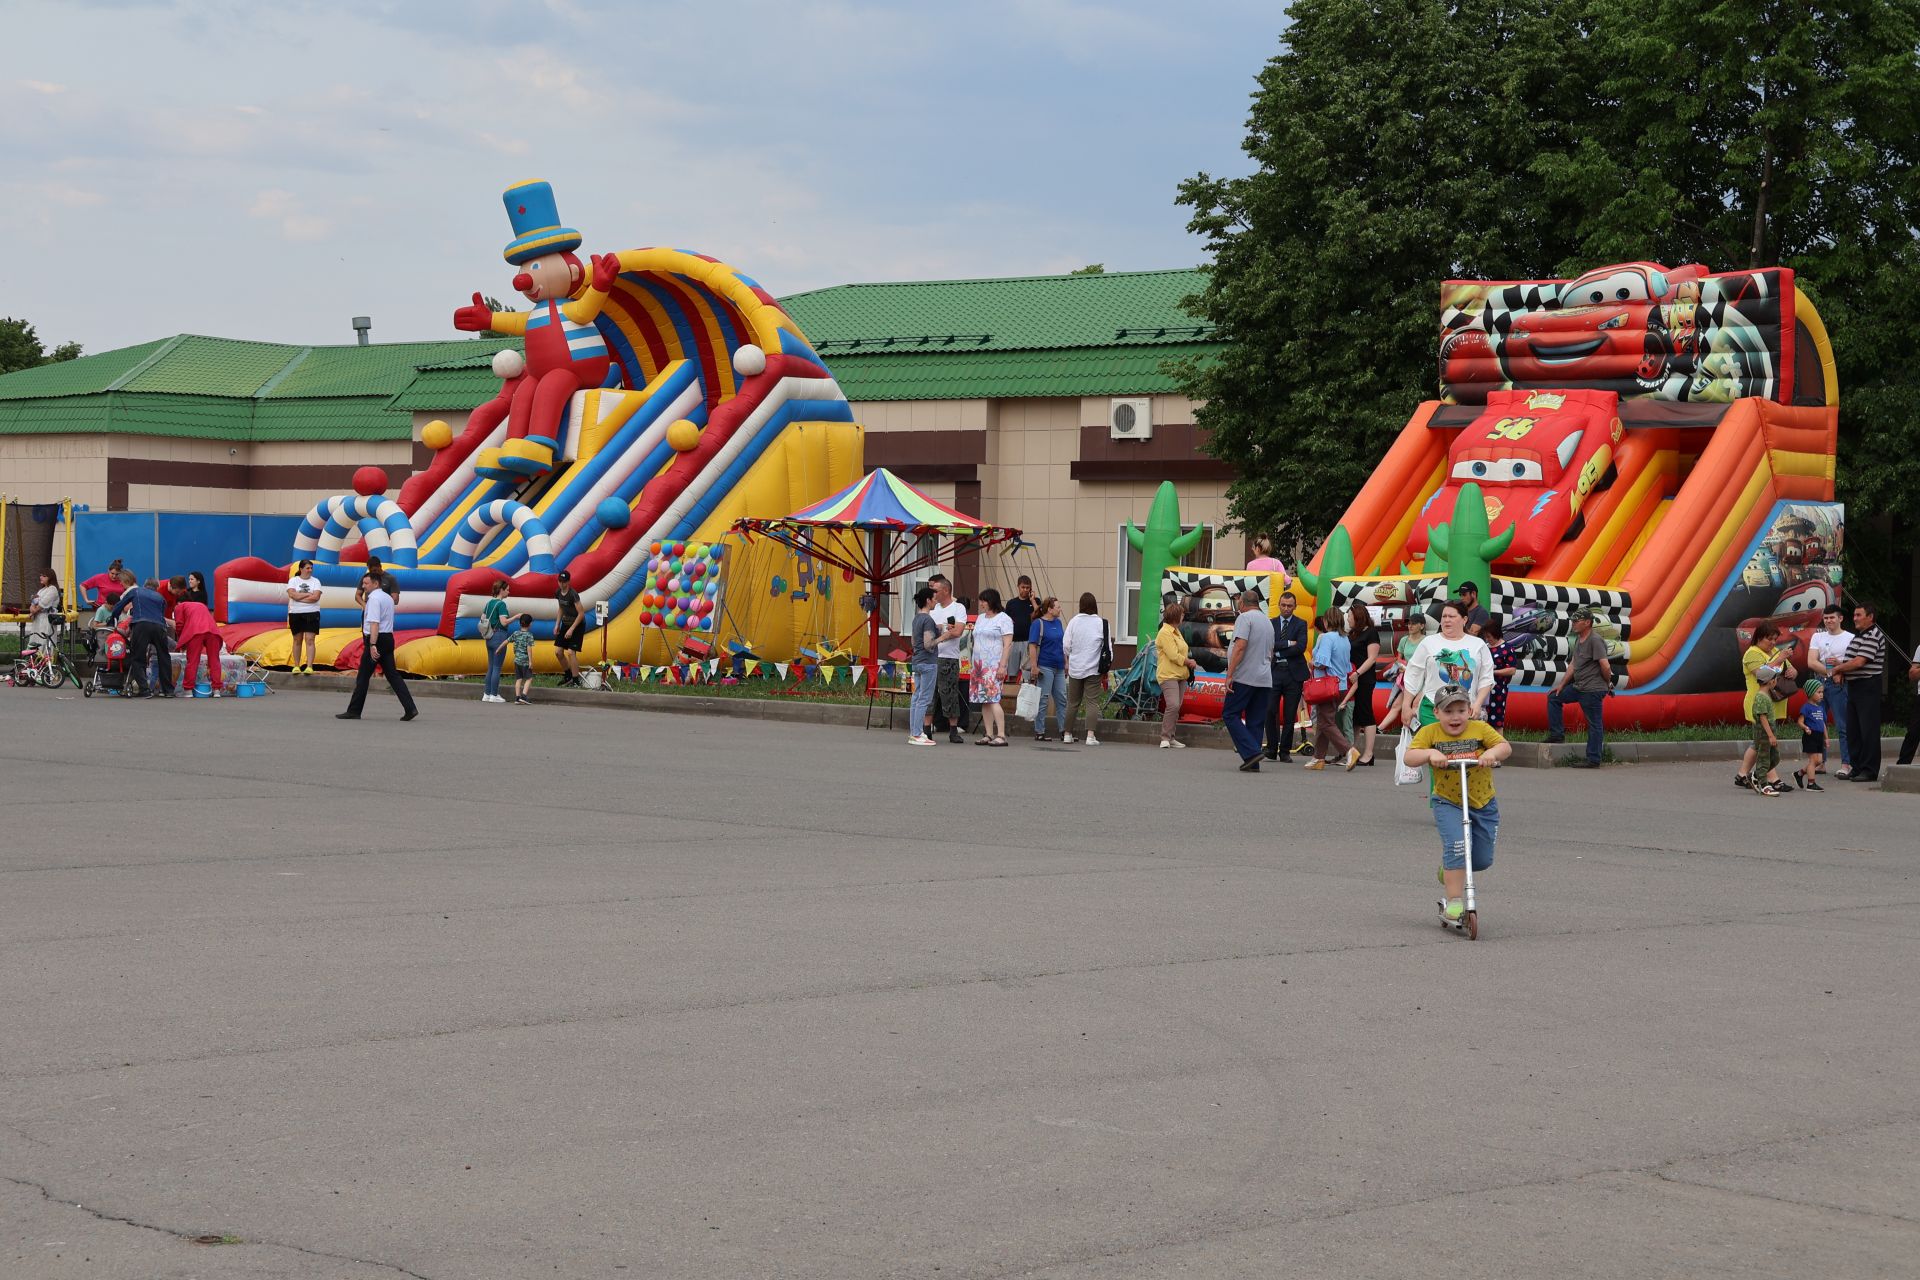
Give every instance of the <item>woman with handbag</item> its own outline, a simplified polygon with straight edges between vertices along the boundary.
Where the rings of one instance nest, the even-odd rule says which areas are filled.
[[[1304,768],[1323,771],[1329,761],[1344,759],[1344,767],[1350,771],[1356,766],[1359,754],[1339,728],[1338,713],[1352,668],[1350,642],[1344,634],[1344,618],[1339,609],[1329,609],[1319,620],[1320,633],[1316,639],[1311,659],[1312,675],[1303,687],[1303,697],[1313,709],[1315,731],[1312,753]]]
[[[1036,687],[1035,714],[1032,718],[1035,742],[1048,742],[1054,740],[1046,731],[1048,704],[1052,706],[1057,732],[1064,734],[1066,725],[1064,630],[1057,598],[1050,596],[1040,601],[1029,633],[1026,654],[1028,687]]]
[[[1162,749],[1183,748],[1187,745],[1175,737],[1182,706],[1184,685],[1191,676],[1196,666],[1181,628],[1185,613],[1183,606],[1177,603],[1167,606],[1163,612],[1163,620],[1155,639],[1157,660],[1156,675],[1161,690],[1164,708],[1159,744]]]

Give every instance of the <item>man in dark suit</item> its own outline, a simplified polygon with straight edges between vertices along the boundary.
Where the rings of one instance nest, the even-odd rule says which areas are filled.
[[[1306,655],[1308,630],[1305,621],[1295,617],[1296,599],[1290,591],[1279,596],[1272,663],[1274,690],[1267,713],[1264,756],[1267,760],[1290,759],[1293,745],[1294,726],[1309,668]]]

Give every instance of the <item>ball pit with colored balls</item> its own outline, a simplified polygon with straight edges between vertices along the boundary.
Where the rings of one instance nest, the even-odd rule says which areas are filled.
[[[611,529],[625,528],[631,520],[631,510],[626,503],[617,498],[611,497],[601,500],[595,510],[596,519],[605,527]]]
[[[373,496],[383,494],[389,489],[389,479],[385,470],[377,466],[368,465],[359,468],[354,472],[352,481],[355,492],[363,496]]]
[[[424,425],[421,432],[421,443],[433,451],[443,450],[452,443],[454,436],[451,426],[443,420],[436,419]]]
[[[699,444],[701,436],[701,428],[689,419],[681,419],[673,422],[667,430],[667,441],[670,447],[676,451],[684,453],[692,450]]]

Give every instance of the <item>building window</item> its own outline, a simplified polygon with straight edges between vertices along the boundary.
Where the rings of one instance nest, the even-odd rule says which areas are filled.
[[[1119,578],[1119,615],[1114,621],[1116,643],[1138,644],[1140,640],[1132,630],[1139,611],[1142,563],[1140,553],[1131,547],[1124,524],[1118,527],[1118,554],[1115,562],[1121,566]],[[1191,552],[1177,563],[1181,567],[1204,568],[1212,565],[1214,531],[1210,525],[1183,526],[1183,533],[1198,527],[1203,533]]]
[[[892,585],[895,593],[891,602],[891,626],[895,636],[903,638],[900,648],[911,649],[911,621],[915,612],[913,598],[919,588],[927,585],[935,574],[945,574],[951,581],[953,574],[952,567],[944,562],[926,565],[894,581]],[[930,536],[923,536],[917,539],[913,554],[917,560],[932,554],[936,550],[937,539]]]

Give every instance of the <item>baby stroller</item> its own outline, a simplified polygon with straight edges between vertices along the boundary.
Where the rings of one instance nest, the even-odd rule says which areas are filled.
[[[91,679],[93,691],[124,695],[129,663],[128,659],[129,645],[127,635],[118,629],[100,633]]]

